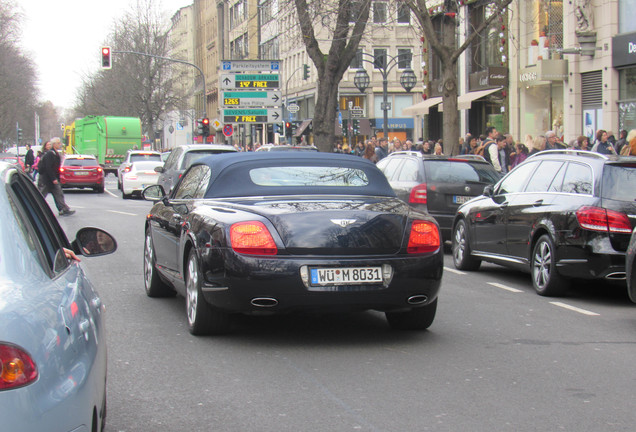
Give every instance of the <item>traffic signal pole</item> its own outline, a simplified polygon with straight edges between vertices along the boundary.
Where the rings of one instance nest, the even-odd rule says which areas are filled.
[[[289,77],[287,78],[285,88],[285,101],[283,105],[285,111],[286,110],[287,110],[288,100],[288,88],[289,82],[295,73],[301,70],[304,70],[304,67],[299,67],[291,73]],[[286,142],[290,144],[291,144],[291,137],[288,141],[287,132],[287,121],[283,121],[283,136]],[[287,117],[289,121],[289,111],[287,111],[287,112]],[[285,116],[282,117],[285,118]]]

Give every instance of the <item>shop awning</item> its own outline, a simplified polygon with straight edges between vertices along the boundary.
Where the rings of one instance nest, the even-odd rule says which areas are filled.
[[[458,96],[458,110],[466,110],[471,108],[472,102],[502,89],[504,87],[498,87],[498,88],[482,90],[478,91],[471,92]],[[443,112],[443,103],[438,108],[439,112]]]
[[[301,123],[297,128],[294,134],[295,137],[298,137],[302,135],[304,131],[312,121],[312,119],[306,119],[301,122]]]
[[[430,108],[442,102],[442,97],[435,97],[418,103],[403,109],[402,113],[406,115],[424,115],[428,114]]]

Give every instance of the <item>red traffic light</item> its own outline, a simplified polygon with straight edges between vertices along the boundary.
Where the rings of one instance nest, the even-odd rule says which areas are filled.
[[[201,121],[203,125],[209,125],[209,119],[207,118],[203,118]]]
[[[109,47],[102,47],[101,50],[101,63],[102,69],[110,69],[112,68],[111,55],[111,48]]]
[[[286,122],[285,125],[285,126],[287,129],[291,128],[291,124],[290,122]]]

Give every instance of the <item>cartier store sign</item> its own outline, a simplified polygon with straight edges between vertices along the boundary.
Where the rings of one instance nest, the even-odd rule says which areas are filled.
[[[506,87],[508,84],[508,76],[509,78],[508,68],[502,67],[490,67],[485,70],[480,71],[469,75],[469,91],[481,90],[498,87]]]

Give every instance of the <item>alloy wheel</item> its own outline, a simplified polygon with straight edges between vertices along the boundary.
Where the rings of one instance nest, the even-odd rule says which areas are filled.
[[[194,324],[197,317],[198,289],[198,274],[196,258],[192,257],[188,262],[186,289],[187,312],[189,324],[192,326]]]
[[[533,263],[533,276],[535,280],[535,284],[537,287],[542,289],[546,287],[550,281],[550,277],[552,254],[549,244],[544,241],[542,241],[535,252]]]

